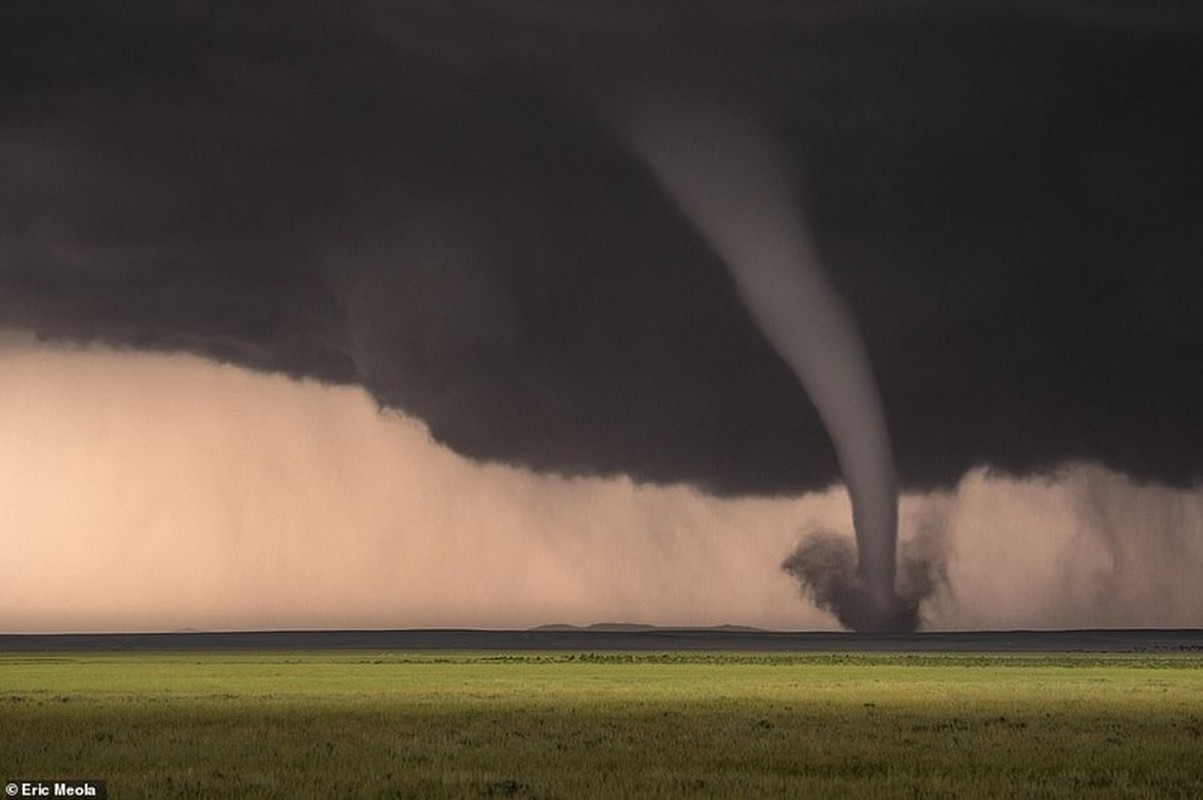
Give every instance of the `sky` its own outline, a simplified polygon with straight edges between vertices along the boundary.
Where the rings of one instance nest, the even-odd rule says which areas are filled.
[[[7,555],[0,563],[0,631],[222,630],[292,628],[513,627],[622,621],[667,625],[741,624],[783,630],[836,630],[836,620],[807,601],[780,565],[812,529],[850,535],[849,505],[843,488],[782,498],[715,498],[685,486],[647,487],[625,478],[563,478],[474,462],[435,444],[418,420],[380,412],[363,390],[266,375],[190,357],[9,345],[0,357],[6,378],[0,393],[0,451],[23,456],[0,461],[0,496]],[[1070,465],[1056,478],[1013,479],[971,470],[949,491],[905,494],[901,504],[902,540],[933,537],[947,554],[947,584],[925,609],[928,628],[953,630],[1086,627],[1197,627],[1203,599],[1203,497],[1200,492],[1142,485],[1099,467]]]
[[[505,3],[351,2],[336,9],[261,1],[226,10],[195,2],[99,2],[71,11],[23,0],[0,9],[0,537],[0,630],[172,630],[180,628],[507,626],[614,621],[826,630],[840,623],[781,565],[819,533],[853,542],[848,441],[832,414],[859,404],[878,408],[886,455],[870,459],[898,489],[899,566],[926,581],[917,612],[925,628],[1203,626],[1203,412],[1203,227],[1202,26],[1186,5],[1104,2],[954,4],[771,3]],[[808,334],[836,372],[863,369],[858,389],[830,398],[757,307],[748,279],[770,242],[803,240],[827,309],[852,333],[848,349],[827,350],[829,330]]]

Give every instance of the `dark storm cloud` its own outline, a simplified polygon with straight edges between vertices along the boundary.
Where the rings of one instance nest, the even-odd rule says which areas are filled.
[[[1200,477],[1203,298],[1203,34],[1176,5],[1082,3],[952,11],[940,4],[880,8],[864,4],[597,4],[380,2],[328,5],[145,2],[62,4],[9,0],[0,13],[0,326],[33,330],[46,339],[195,353],[260,369],[367,387],[381,403],[423,417],[435,437],[469,456],[573,473],[627,472],[645,481],[686,481],[720,492],[776,492],[821,486],[839,477],[829,442],[800,387],[747,315],[727,271],[602,118],[609,103],[631,91],[708,93],[741,103],[782,130],[806,178],[810,222],[829,273],[862,327],[881,389],[903,486],[947,485],[977,463],[1022,473],[1073,459],[1099,460],[1139,477],[1184,483]]]

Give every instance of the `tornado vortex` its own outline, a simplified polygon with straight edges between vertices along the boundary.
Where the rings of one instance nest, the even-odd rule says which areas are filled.
[[[619,125],[630,146],[730,269],[743,301],[764,335],[792,370],[812,400],[832,440],[850,494],[857,547],[855,579],[833,596],[832,604],[857,608],[852,614],[837,613],[841,620],[863,630],[914,628],[916,615],[907,611],[895,588],[897,529],[897,491],[891,448],[882,405],[864,342],[853,317],[825,274],[808,228],[798,180],[779,136],[752,116],[715,103],[672,101],[634,104]],[[823,580],[828,571],[821,562],[793,572],[804,581]]]

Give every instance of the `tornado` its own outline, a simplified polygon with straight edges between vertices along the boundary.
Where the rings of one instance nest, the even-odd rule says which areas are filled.
[[[862,631],[913,628],[913,615],[901,613],[895,585],[897,532],[897,485],[885,415],[865,344],[855,319],[825,273],[806,216],[800,180],[779,133],[753,115],[716,102],[660,99],[627,104],[619,118],[620,135],[729,269],[745,306],[770,344],[792,370],[813,403],[833,443],[851,501],[857,553],[855,572],[828,568],[823,562],[791,573],[824,583],[839,582],[837,617],[846,625]]]

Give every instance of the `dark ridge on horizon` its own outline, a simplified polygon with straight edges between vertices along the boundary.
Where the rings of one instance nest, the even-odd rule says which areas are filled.
[[[0,634],[0,653],[110,652],[359,650],[610,651],[703,651],[830,652],[1068,653],[1077,652],[1120,653],[1203,653],[1203,629],[1130,629],[975,631],[863,634],[844,632],[792,632],[751,629],[679,628],[648,626],[637,630],[557,629],[510,630],[438,629],[388,630],[262,631],[166,633]]]
[[[657,626],[645,623],[600,622],[591,624],[587,626],[581,626],[559,623],[537,626],[528,630],[537,631],[595,631],[630,632],[654,630]]]
[[[536,626],[525,630],[534,631],[561,631],[629,632],[663,630],[672,630],[726,632],[746,632],[767,633],[774,632],[768,629],[744,625],[724,624],[709,626],[688,626],[684,627],[670,626],[660,626],[644,623],[600,622],[584,626],[562,623],[553,623]]]

